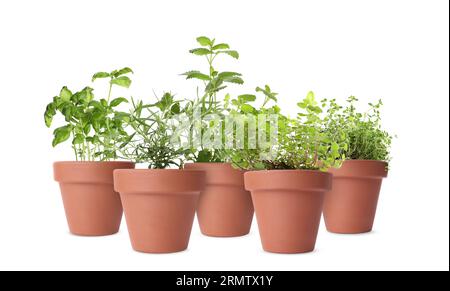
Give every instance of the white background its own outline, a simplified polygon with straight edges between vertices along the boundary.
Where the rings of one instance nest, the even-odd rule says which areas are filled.
[[[0,223],[0,269],[68,269],[223,270],[330,270],[355,269],[360,270],[449,269],[449,127],[449,2],[444,0],[310,1],[234,1],[188,1],[38,0],[2,1],[0,8],[0,102],[1,106]],[[352,93],[365,102],[382,97],[385,104],[383,119],[385,127],[397,135],[392,152],[394,157],[389,178],[384,183],[374,233],[352,236],[328,234],[322,226],[315,253],[300,255],[278,255],[263,253],[255,223],[250,236],[233,239],[204,238],[195,224],[188,252],[168,255],[143,255],[131,251],[125,225],[119,235],[102,238],[82,238],[69,235],[57,184],[52,179],[52,161],[73,159],[69,146],[51,149],[51,131],[44,127],[43,109],[64,84],[76,90],[90,84],[90,76],[97,71],[129,66],[135,70],[131,92],[123,92],[149,101],[154,91],[159,94],[166,89],[185,97],[193,97],[194,84],[177,75],[202,64],[186,51],[195,46],[194,37],[207,34],[227,43],[241,53],[241,60],[237,63],[230,59],[220,68],[242,72],[246,80],[245,91],[268,82],[280,95],[282,107],[290,110],[311,89],[320,97],[335,97],[342,101]],[[101,83],[96,88],[98,93],[105,89]]]

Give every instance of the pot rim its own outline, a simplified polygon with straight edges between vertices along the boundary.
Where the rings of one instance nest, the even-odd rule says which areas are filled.
[[[362,163],[366,162],[373,163],[378,163],[389,164],[388,162],[381,160],[372,160],[356,159],[346,159],[348,160],[344,160],[343,163],[349,162],[356,163]]]
[[[117,169],[113,171],[120,171],[124,172],[126,171],[141,172],[181,172],[179,173],[186,172],[199,172],[203,173],[206,172],[202,170],[180,169]]]
[[[122,195],[131,194],[158,194],[191,193],[198,194],[205,188],[205,171],[176,169],[116,169],[114,172],[114,189]]]
[[[331,190],[332,180],[333,175],[330,173],[317,170],[303,170],[299,169],[297,170],[273,170],[251,171],[244,174],[245,178],[245,186],[248,191],[300,191],[323,192]],[[269,178],[264,178],[269,175],[273,174],[277,175]]]
[[[93,164],[91,165],[108,164],[114,164],[112,163],[119,164],[135,164],[135,162],[129,161],[57,161],[53,163],[55,164],[62,165],[68,164],[66,165],[75,165],[77,164],[82,165],[86,165]]]
[[[385,161],[373,160],[345,160],[339,168],[330,168],[328,171],[333,174],[334,178],[357,178],[380,179],[388,177],[388,171],[387,167],[390,165]]]

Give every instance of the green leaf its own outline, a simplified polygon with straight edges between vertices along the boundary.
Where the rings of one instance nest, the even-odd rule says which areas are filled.
[[[115,107],[121,104],[122,103],[128,103],[128,100],[127,99],[123,97],[118,97],[120,98],[116,98],[110,102],[110,107]]]
[[[229,78],[225,78],[223,81],[225,82],[238,84],[242,85],[244,82],[242,78],[238,77],[231,77]]]
[[[251,113],[255,112],[256,109],[252,106],[248,104],[244,104],[241,106],[241,110],[245,113]]]
[[[111,76],[110,73],[104,72],[99,72],[95,73],[92,77],[92,81],[93,83],[96,79],[101,78],[107,78]]]
[[[94,107],[94,108],[99,110],[102,111],[105,109],[104,106],[98,101],[94,100],[89,103],[89,107]]]
[[[67,102],[69,102],[71,97],[72,97],[73,93],[72,95],[72,92],[65,86],[61,89],[59,97],[64,101]]]
[[[56,114],[56,110],[55,105],[53,102],[48,104],[45,111],[44,116],[45,123],[47,127],[50,127],[52,123],[53,118]]]
[[[180,105],[179,103],[175,103],[171,108],[171,113],[174,114],[180,114],[181,110]]]
[[[89,102],[93,100],[94,96],[92,92],[93,92],[93,89],[89,87],[85,87],[82,92],[83,92],[82,97],[85,101],[89,103]]]
[[[238,96],[238,98],[241,103],[245,103],[252,102],[256,101],[256,96],[251,94],[246,94]]]
[[[201,56],[206,55],[208,55],[212,53],[209,49],[203,48],[196,48],[189,51],[189,52],[193,54]]]
[[[74,138],[72,142],[73,145],[81,144],[84,143],[85,138],[84,137],[82,134],[77,134]]]
[[[222,79],[227,78],[239,76],[242,76],[242,74],[235,72],[222,72],[218,74],[218,78]]]
[[[206,150],[203,150],[199,152],[197,157],[196,162],[200,163],[205,162],[209,162],[211,161],[213,157],[211,152]]]
[[[211,80],[209,76],[198,71],[190,71],[183,74],[181,74],[186,76],[186,79],[197,79],[207,81]]]
[[[220,43],[222,44],[218,44],[212,47],[212,50],[228,50],[230,48],[228,44],[224,43]]]
[[[124,67],[126,68],[123,68],[119,70],[114,72],[114,77],[118,77],[122,75],[130,73],[134,73],[132,69],[128,67]]]
[[[71,132],[72,128],[70,125],[65,125],[67,126],[60,127],[54,130],[54,138],[52,143],[53,147],[54,147],[59,144],[68,140],[70,137]]]
[[[117,78],[110,81],[111,83],[122,87],[129,88],[132,82],[130,78],[126,76],[121,76]]]
[[[90,133],[91,129],[91,124],[86,124],[83,129],[84,134],[87,135]]]
[[[335,143],[332,143],[331,147],[331,151],[333,155],[335,155],[339,154],[339,146],[338,144],[334,142]]]
[[[211,46],[212,44],[212,42],[208,37],[202,36],[198,37],[196,38],[198,39],[196,39],[199,44],[203,46]]]
[[[220,53],[224,53],[227,54],[236,59],[239,59],[239,53],[237,51],[233,50],[227,50],[223,51],[220,51]]]

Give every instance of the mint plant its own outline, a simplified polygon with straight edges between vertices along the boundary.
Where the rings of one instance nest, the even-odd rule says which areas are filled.
[[[51,127],[55,116],[60,115],[64,118],[64,124],[53,131],[54,137],[52,143],[54,147],[71,139],[73,150],[77,161],[91,161],[95,160],[106,161],[117,159],[121,157],[122,150],[131,139],[125,129],[127,121],[129,117],[128,113],[119,111],[116,108],[122,103],[129,101],[123,97],[112,98],[112,90],[114,86],[118,86],[128,88],[131,84],[131,79],[126,75],[133,72],[127,67],[122,69],[113,71],[109,73],[105,72],[99,72],[93,75],[92,81],[101,78],[109,78],[109,89],[106,98],[96,99],[92,88],[88,86],[81,90],[74,93],[65,86],[60,90],[59,95],[54,97],[52,102],[47,105],[44,115],[45,123],[47,127]]]
[[[189,106],[190,110],[186,112],[189,116],[199,115],[201,122],[199,135],[202,136],[213,127],[210,121],[204,119],[205,117],[214,115],[222,119],[224,118],[224,109],[222,105],[223,100],[219,100],[218,93],[226,88],[230,84],[237,84],[242,85],[244,82],[240,73],[229,71],[218,71],[215,67],[215,60],[220,56],[229,56],[235,59],[239,59],[239,54],[236,50],[231,50],[229,45],[225,43],[218,43],[215,39],[211,39],[202,35],[196,39],[200,47],[189,50],[191,54],[205,58],[207,65],[207,71],[203,72],[199,70],[192,70],[182,74],[188,79],[195,79],[201,81],[203,85],[202,91],[197,86],[197,98]],[[225,158],[223,150],[219,149],[213,149],[202,142],[198,148],[192,145],[192,150],[187,159],[197,162],[224,162]],[[224,132],[214,132],[219,137]]]

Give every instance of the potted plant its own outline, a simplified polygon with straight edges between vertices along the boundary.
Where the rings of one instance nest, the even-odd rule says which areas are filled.
[[[257,118],[269,114],[278,116],[278,129],[274,129],[268,125],[258,127],[258,131],[266,131],[269,136],[276,136],[278,140],[265,139],[259,139],[257,149],[246,148],[229,153],[237,165],[253,171],[245,172],[245,187],[251,192],[263,248],[265,251],[277,253],[300,253],[309,252],[314,250],[322,212],[324,194],[331,189],[332,175],[324,170],[332,166],[339,166],[342,158],[340,148],[344,146],[345,140],[330,135],[324,130],[325,119],[321,117],[322,107],[316,102],[312,91],[300,104],[301,112],[296,119],[283,116],[277,106],[265,107],[271,99],[276,100],[276,94],[271,91],[269,85],[256,90],[263,92],[265,96],[264,106],[258,110],[254,107],[246,103],[240,105],[242,111],[249,112]]]
[[[132,72],[128,67],[108,73],[104,72],[97,73],[93,76],[92,81],[101,78],[109,78],[109,91],[106,99],[96,99],[92,88],[86,87],[80,91],[73,93],[66,87],[62,88],[59,95],[54,97],[52,102],[47,105],[44,116],[46,126],[51,127],[54,117],[60,115],[64,118],[64,124],[54,130],[53,147],[64,142],[71,140],[76,161],[54,162],[54,178],[60,185],[63,202],[70,231],[75,235],[88,236],[98,236],[116,234],[119,229],[123,212],[119,195],[113,190],[113,170],[123,168],[133,168],[134,164],[130,162],[116,161],[121,158],[123,146],[128,142],[129,138],[125,128],[126,113],[118,111],[115,107],[128,100],[122,97],[112,99],[112,86],[130,87],[131,81],[126,75]]]
[[[203,82],[204,87],[190,107],[189,116],[193,117],[191,132],[191,151],[187,156],[188,160],[192,162],[185,165],[185,169],[203,170],[206,174],[206,187],[201,193],[197,211],[197,215],[201,231],[204,235],[218,237],[229,237],[242,236],[248,234],[250,230],[254,212],[250,194],[244,187],[244,171],[232,167],[230,162],[225,154],[224,147],[225,134],[223,124],[226,112],[222,106],[223,100],[218,100],[218,93],[227,88],[227,84],[244,84],[240,73],[228,71],[218,71],[215,67],[215,60],[223,55],[238,59],[239,55],[237,51],[231,50],[229,45],[225,43],[219,43],[214,39],[203,36],[196,38],[201,47],[190,50],[192,54],[204,57],[207,62],[208,72],[204,73],[194,70],[184,73],[187,79],[196,79]]]
[[[114,171],[114,183],[116,191],[120,193],[132,246],[135,251],[147,253],[167,253],[183,251],[187,248],[200,192],[204,187],[205,180],[204,173],[199,171],[182,170],[184,160],[185,150],[174,146],[172,138],[174,128],[170,125],[169,119],[183,111],[180,107],[180,102],[175,100],[171,93],[165,93],[157,103],[146,105],[141,101],[133,103],[133,108],[129,124],[134,130],[133,138],[127,147],[129,148],[129,158],[139,163],[148,163],[148,169],[122,169]]]
[[[331,132],[337,127],[344,131],[348,139],[348,147],[342,150],[347,159],[339,169],[329,169],[333,176],[333,189],[326,196],[324,207],[324,217],[328,231],[336,233],[349,234],[370,232],[373,227],[382,181],[388,175],[388,164],[390,160],[390,149],[392,138],[390,134],[381,128],[380,109],[382,105],[381,99],[377,104],[368,103],[370,108],[365,114],[357,112],[355,105],[356,97],[349,97],[347,107],[337,106],[333,100],[335,111],[328,127]]]

